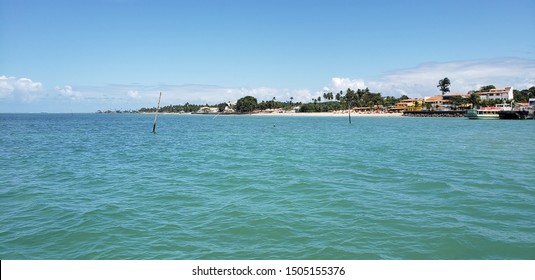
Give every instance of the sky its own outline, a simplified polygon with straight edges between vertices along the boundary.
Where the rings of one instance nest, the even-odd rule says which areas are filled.
[[[127,110],[156,106],[159,92],[163,92],[162,105],[191,103],[196,104],[214,104],[236,100],[247,95],[255,96],[259,100],[290,100],[308,102],[326,92],[369,87],[370,91],[397,97],[404,95],[418,98],[439,94],[437,83],[446,76],[451,80],[451,93],[463,93],[490,84],[500,87],[511,86],[519,90],[535,86],[535,0],[442,1],[330,0],[249,0],[195,0],[187,1],[127,0],[0,0],[0,112],[94,112],[98,110]]]

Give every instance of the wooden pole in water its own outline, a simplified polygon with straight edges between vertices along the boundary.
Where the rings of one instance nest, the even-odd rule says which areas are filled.
[[[348,103],[348,109],[349,123],[349,124],[353,123],[351,121],[351,112],[350,114],[351,110],[351,105],[352,104]]]
[[[159,96],[157,108],[154,121],[153,128],[152,132],[155,133],[156,131],[156,126],[157,118],[160,106],[160,102],[162,94],[161,91]]]

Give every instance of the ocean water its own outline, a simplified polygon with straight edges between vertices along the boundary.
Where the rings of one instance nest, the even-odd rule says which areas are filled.
[[[351,125],[344,117],[294,117],[159,115],[156,135],[151,133],[154,115],[44,114],[0,114],[0,259],[535,259],[535,121],[476,121],[446,118],[405,118],[357,117]]]

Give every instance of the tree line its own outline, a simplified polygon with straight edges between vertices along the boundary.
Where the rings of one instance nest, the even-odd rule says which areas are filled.
[[[345,92],[341,91],[337,93],[329,92],[324,93],[318,97],[312,98],[311,102],[305,103],[300,102],[296,103],[291,102],[277,102],[274,97],[272,101],[263,101],[259,103],[255,97],[249,96],[239,99],[236,105],[236,111],[242,113],[251,112],[255,110],[277,109],[290,110],[297,106],[300,112],[327,112],[341,110],[345,110],[349,108],[359,107],[376,108],[383,108],[393,106],[400,101],[408,98],[405,94],[399,98],[391,96],[382,97],[381,93],[373,93],[368,88],[355,90],[348,88]]]
[[[409,96],[403,95],[399,98],[391,96],[383,97],[381,93],[375,93],[370,91],[369,88],[355,90],[348,88],[345,92],[341,91],[335,94],[332,92],[325,93],[321,96],[312,99],[312,102],[304,104],[300,107],[300,112],[325,112],[343,110],[356,107],[374,109],[383,108],[387,108],[393,106],[402,100],[409,99]]]
[[[199,105],[187,103],[186,103],[182,105],[169,105],[161,107],[160,108],[158,112],[169,113],[190,113],[199,111],[201,107],[209,107],[209,105],[208,104],[204,105]],[[151,113],[156,112],[157,107],[147,108],[144,107],[138,110],[138,111],[142,113]]]
[[[386,109],[393,106],[403,100],[410,99],[405,94],[398,98],[391,96],[384,96],[379,92],[371,92],[368,88],[355,90],[348,88],[345,92],[341,91],[336,93],[331,92],[327,92],[317,97],[311,99],[311,102],[293,102],[293,96],[287,101],[279,101],[274,97],[270,100],[265,100],[258,102],[257,98],[251,96],[247,96],[239,99],[235,104],[225,103],[221,103],[214,105],[198,105],[187,103],[183,105],[169,105],[160,108],[159,112],[176,113],[190,113],[199,111],[203,107],[217,107],[219,112],[231,109],[239,113],[248,113],[260,110],[273,110],[278,109],[288,111],[298,107],[300,112],[328,112],[341,110],[345,110],[356,107],[374,109]],[[471,104],[472,107],[477,106],[493,106],[497,104],[505,102],[507,100],[482,100],[477,93],[487,91],[497,88],[494,85],[482,86],[479,90],[471,91],[469,97],[455,96],[449,96],[448,99],[453,108],[462,108],[467,104]],[[514,102],[528,103],[529,98],[535,98],[535,86],[528,89],[518,90],[513,90]],[[437,86],[443,94],[449,92],[450,80],[447,78],[440,80]],[[156,108],[142,108],[137,111],[146,113],[156,112]],[[426,104],[426,109],[430,110],[430,104]]]
[[[514,89],[513,91],[514,101],[517,102],[527,103],[529,100],[529,98],[535,98],[535,86],[533,86],[528,89],[518,90]]]
[[[270,100],[263,100],[259,102],[256,97],[248,96],[239,99],[235,104],[225,103],[221,103],[214,105],[198,105],[187,103],[183,105],[169,105],[161,107],[159,112],[166,113],[190,113],[199,111],[203,107],[217,107],[219,112],[223,112],[229,108],[239,113],[248,113],[259,110],[272,110],[279,109],[287,111],[299,107],[300,112],[326,112],[340,110],[346,110],[347,108],[362,107],[376,108],[380,106],[385,107],[393,106],[400,101],[410,97],[403,95],[399,98],[388,96],[384,97],[379,93],[370,92],[368,88],[355,90],[348,88],[345,92],[341,91],[336,93],[328,92],[311,99],[311,102],[294,102],[292,97],[286,101],[278,101],[275,96]],[[157,112],[155,107],[149,108],[145,108],[138,109],[138,112],[145,113]]]

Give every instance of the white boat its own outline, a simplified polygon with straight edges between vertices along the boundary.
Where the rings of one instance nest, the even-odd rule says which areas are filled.
[[[511,111],[513,107],[509,104],[503,103],[505,104],[498,104],[494,106],[484,107],[477,109],[469,109],[465,115],[466,118],[473,119],[496,120],[500,119],[499,114],[499,112],[506,111]]]

